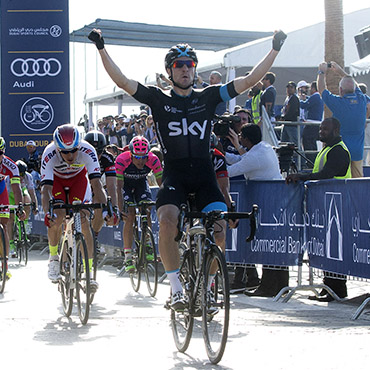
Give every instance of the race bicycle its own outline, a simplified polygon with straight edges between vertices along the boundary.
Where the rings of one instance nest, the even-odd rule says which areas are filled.
[[[61,294],[64,314],[68,317],[71,315],[73,306],[73,298],[75,297],[77,304],[78,312],[81,323],[85,325],[89,319],[90,305],[94,293],[91,288],[90,283],[91,278],[90,273],[88,251],[85,239],[82,233],[81,218],[82,211],[86,210],[91,213],[92,209],[101,208],[105,208],[105,204],[95,203],[89,203],[73,202],[72,204],[62,203],[57,203],[53,200],[49,200],[49,214],[54,215],[54,209],[65,209],[66,211],[63,234],[59,243],[59,253],[60,273],[61,277],[58,282],[58,287]],[[68,188],[66,188],[66,195],[68,192]]]
[[[215,227],[220,220],[233,220],[249,218],[250,222],[250,234],[246,241],[251,241],[254,237],[256,226],[256,218],[258,207],[254,204],[251,212],[224,212],[220,211],[200,212],[188,211],[187,205],[181,208],[179,220],[179,234],[177,238],[181,255],[180,276],[187,304],[183,311],[176,311],[171,308],[171,325],[176,347],[181,352],[185,352],[189,345],[192,334],[195,317],[202,317],[202,331],[208,357],[213,364],[218,363],[222,358],[226,345],[228,333],[230,305],[228,272],[224,252],[216,245],[214,237]],[[167,303],[167,308],[171,307]]]
[[[132,253],[132,261],[135,268],[133,272],[130,273],[130,278],[132,286],[135,292],[139,291],[141,283],[141,275],[144,274],[149,294],[153,297],[156,295],[158,282],[158,263],[156,246],[153,234],[148,222],[148,211],[149,207],[154,206],[156,202],[143,202],[145,203],[130,205],[136,208],[136,215],[133,227],[134,231],[134,247]]]
[[[0,294],[4,293],[6,281],[8,280],[8,260],[9,246],[6,244],[5,231],[2,224],[0,224]],[[0,210],[8,210],[11,208],[15,209],[18,211],[22,211],[23,209],[23,204],[21,203],[17,206],[11,205],[0,205]]]

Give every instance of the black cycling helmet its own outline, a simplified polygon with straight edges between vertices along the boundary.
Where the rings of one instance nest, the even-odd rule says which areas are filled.
[[[91,144],[96,150],[98,154],[101,154],[103,150],[106,145],[106,142],[105,135],[101,132],[97,130],[92,130],[85,135],[84,140]]]
[[[24,161],[20,160],[17,160],[19,161],[16,161],[17,167],[18,165],[19,173],[21,176],[25,176],[24,175],[27,169],[27,165]]]
[[[170,49],[166,55],[165,60],[165,68],[170,68],[175,60],[181,57],[188,57],[192,59],[197,65],[198,63],[198,59],[195,51],[190,45],[186,44],[177,44]]]

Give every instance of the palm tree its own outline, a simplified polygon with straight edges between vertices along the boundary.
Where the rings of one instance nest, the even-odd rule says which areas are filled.
[[[344,68],[344,38],[343,15],[343,0],[325,0],[325,61],[334,61]],[[339,91],[338,84],[339,86],[340,77],[336,74],[329,70],[326,81],[328,90],[337,94]]]

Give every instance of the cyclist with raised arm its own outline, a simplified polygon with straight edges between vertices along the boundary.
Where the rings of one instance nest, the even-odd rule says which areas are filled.
[[[5,179],[8,175],[10,179],[10,186],[13,192],[14,196],[14,201],[16,205],[23,203],[23,198],[20,185],[20,179],[18,167],[14,161],[7,156],[5,154],[6,143],[3,137],[0,137],[0,205],[9,205],[9,197],[6,185]],[[8,222],[10,215],[9,207],[5,209],[0,209],[0,222],[4,228],[5,244],[5,253],[7,258],[9,253]],[[22,210],[17,212],[17,216],[22,220],[25,220],[26,216],[24,210]],[[9,273],[7,277],[10,277]]]
[[[157,202],[157,212],[159,223],[159,251],[172,289],[171,307],[176,310],[183,310],[186,304],[179,276],[180,257],[175,238],[177,234],[177,223],[181,204],[186,203],[188,193],[195,193],[197,209],[206,212],[214,210],[227,210],[224,198],[218,187],[209,152],[209,144],[215,108],[220,102],[232,99],[257,83],[271,67],[286,37],[282,31],[276,32],[273,37],[273,48],[247,76],[240,77],[223,85],[213,85],[201,90],[193,89],[198,58],[193,48],[186,44],[179,44],[170,49],[165,58],[165,67],[174,88],[164,91],[154,86],[145,86],[134,80],[127,78],[113,61],[105,49],[104,40],[99,30],[93,30],[88,36],[97,46],[104,66],[108,74],[117,85],[142,103],[146,104],[151,108],[157,134],[164,156],[164,164],[163,183],[158,193]]]
[[[95,149],[88,143],[81,139],[81,135],[76,127],[71,124],[64,124],[56,128],[53,134],[53,141],[44,150],[41,163],[41,186],[42,206],[45,213],[44,221],[47,228],[50,254],[48,276],[53,282],[57,282],[60,277],[60,272],[58,252],[58,245],[62,232],[62,223],[66,212],[62,209],[55,209],[55,214],[49,214],[49,200],[54,199],[55,201],[71,203],[78,201],[85,203],[92,201],[92,191],[94,195],[94,202],[101,203],[106,203],[107,199],[101,181],[100,167]],[[89,267],[91,270],[93,263],[93,241],[87,212],[81,212],[82,218],[82,230],[87,244],[89,259]],[[102,209],[97,209],[94,213],[94,217],[102,220]],[[93,279],[90,284],[92,290],[97,290],[98,284]],[[65,187],[69,188],[69,199],[66,199]]]
[[[35,192],[33,179],[31,174],[27,172],[27,165],[23,160],[19,160],[15,162],[18,167],[20,178],[20,184],[23,197],[24,204],[28,204],[27,206],[24,206],[26,217],[24,221],[25,226],[27,225],[31,210],[31,206],[29,204],[33,203],[32,210],[34,214],[38,214],[38,203]],[[10,253],[12,257],[16,257],[17,253],[15,244],[14,243],[14,212],[12,211],[10,212],[8,232],[9,240]],[[16,204],[13,191],[11,187],[10,178],[7,176],[6,181],[7,190],[9,195],[9,204],[14,205]]]
[[[129,150],[122,153],[116,158],[116,166],[119,210],[124,214],[123,238],[124,244],[125,268],[126,272],[133,273],[135,269],[132,259],[133,227],[136,214],[134,204],[139,205],[146,202],[152,202],[151,193],[147,179],[147,176],[152,170],[159,187],[162,182],[162,173],[163,171],[161,163],[158,157],[150,151],[150,145],[147,139],[142,136],[135,136],[129,144]],[[153,251],[148,251],[146,258],[153,261]],[[150,212],[148,208],[148,224],[151,225]],[[128,210],[124,209],[124,204],[128,206]]]

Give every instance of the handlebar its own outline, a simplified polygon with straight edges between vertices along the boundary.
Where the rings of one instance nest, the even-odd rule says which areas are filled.
[[[108,205],[101,203],[80,203],[72,204],[57,202],[56,203],[54,199],[50,199],[49,202],[49,214],[52,215],[54,214],[54,209],[64,209],[67,211],[78,212],[83,209],[91,211],[91,209],[105,208]],[[109,206],[108,208],[108,213],[109,211]]]
[[[184,223],[186,218],[191,219],[197,218],[198,219],[203,219],[203,223],[213,223],[219,220],[225,220],[250,219],[250,235],[246,238],[246,242],[250,242],[254,238],[257,226],[256,218],[258,210],[258,206],[254,204],[251,212],[232,212],[214,211],[206,212],[186,211],[187,207],[186,205],[182,206],[179,216],[178,228],[179,232],[177,236],[175,237],[175,241],[179,241],[183,234]]]

